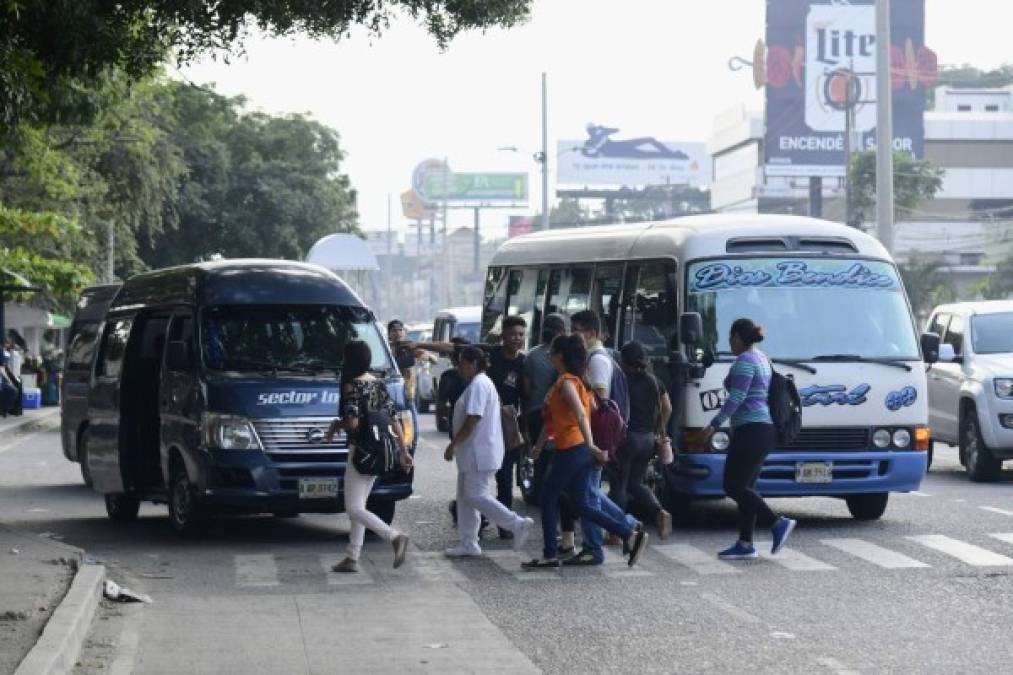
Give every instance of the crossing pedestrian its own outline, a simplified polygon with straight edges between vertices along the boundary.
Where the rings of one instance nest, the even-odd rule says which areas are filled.
[[[456,460],[458,472],[457,489],[457,505],[459,544],[446,549],[446,556],[454,558],[479,556],[483,554],[478,542],[480,518],[483,514],[500,528],[511,531],[515,549],[522,550],[534,524],[532,519],[519,516],[490,495],[491,482],[502,463],[504,454],[500,400],[495,387],[487,374],[488,358],[484,351],[471,345],[461,351],[459,369],[469,385],[456,403],[452,422],[454,435],[443,456],[448,462]]]
[[[781,549],[796,526],[796,521],[776,514],[754,488],[766,456],[775,448],[776,434],[768,403],[768,395],[772,373],[770,362],[757,346],[764,338],[764,330],[747,318],[739,318],[732,323],[729,333],[729,345],[736,358],[724,382],[728,395],[726,402],[703,432],[704,442],[728,420],[731,425],[731,439],[726,458],[723,485],[726,494],[738,504],[740,530],[738,542],[717,554],[721,559],[732,560],[756,558],[758,554],[753,543],[753,535],[758,515],[772,523],[772,553],[776,554]]]
[[[594,444],[589,420],[594,399],[591,391],[585,386],[583,379],[587,366],[587,350],[580,335],[559,336],[552,343],[551,356],[560,376],[547,397],[556,444],[549,471],[542,489],[541,502],[543,537],[543,557],[522,564],[525,569],[558,568],[561,563],[558,557],[557,521],[559,497],[565,492],[581,517],[620,537],[629,551],[628,565],[633,566],[638,562],[647,541],[647,535],[641,523],[611,516],[600,508],[592,488],[592,479],[596,465],[608,459]],[[588,556],[574,556],[582,558],[579,564],[600,564],[604,561]],[[544,429],[533,450],[537,453],[541,452],[545,439]]]
[[[393,402],[383,382],[368,372],[372,359],[370,347],[364,341],[351,341],[345,345],[341,373],[340,421],[334,420],[327,432],[326,441],[330,443],[339,426],[347,433],[349,449],[344,478],[344,505],[351,524],[346,557],[331,568],[336,573],[357,573],[366,527],[393,545],[394,557],[393,568],[399,568],[405,560],[409,539],[366,508],[367,499],[378,476],[360,474],[352,460],[357,448],[357,435],[366,428],[364,420],[369,411],[384,410],[392,421],[399,452],[399,459],[402,470],[409,472],[414,462],[404,442],[404,434]]]

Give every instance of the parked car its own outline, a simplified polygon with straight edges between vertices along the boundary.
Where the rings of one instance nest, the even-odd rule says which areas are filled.
[[[972,481],[992,481],[1000,476],[1002,461],[1013,459],[1013,301],[989,301],[943,305],[933,310],[927,330],[941,337],[939,360],[929,368],[929,421],[935,439],[958,445],[960,460]]]
[[[418,412],[423,413],[429,412],[430,408],[436,403],[436,392],[435,379],[432,374],[432,368],[436,361],[435,355],[431,355],[427,352],[431,359],[417,357],[415,369],[416,373],[415,401]],[[406,326],[407,339],[413,342],[426,342],[432,340],[433,324],[417,323]]]
[[[443,309],[438,312],[434,322],[432,340],[442,342],[446,342],[455,337],[462,337],[473,343],[479,342],[481,328],[482,306],[468,306]],[[439,431],[448,431],[450,422],[449,417],[449,410],[444,401],[439,400],[439,384],[440,378],[445,371],[452,367],[449,357],[441,356],[431,369],[435,388],[437,392],[436,411],[436,426]]]

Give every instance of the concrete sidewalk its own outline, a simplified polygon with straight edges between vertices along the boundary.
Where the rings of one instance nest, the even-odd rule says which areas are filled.
[[[0,446],[4,445],[4,441],[16,435],[32,432],[43,426],[47,426],[59,421],[60,409],[57,405],[38,409],[26,409],[21,416],[10,416],[4,418],[0,417]]]

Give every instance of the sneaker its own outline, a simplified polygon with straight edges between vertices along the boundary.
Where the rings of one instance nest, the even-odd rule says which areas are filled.
[[[747,544],[737,541],[733,546],[718,553],[718,557],[723,560],[738,560],[753,559],[758,557],[758,553],[752,544]]]
[[[502,528],[498,528],[498,535],[499,539],[504,540],[514,540],[514,533],[508,530]]]
[[[354,573],[358,572],[358,561],[346,557],[345,559],[332,566],[331,570],[336,573]]]
[[[409,537],[405,535],[399,535],[393,539],[392,544],[394,555],[393,567],[396,569],[403,565],[406,557],[409,541]]]
[[[513,534],[513,547],[515,551],[519,551],[523,550],[530,536],[534,523],[533,519],[526,517],[522,519],[521,523]]]
[[[641,556],[646,547],[648,539],[648,535],[642,523],[638,523],[635,527],[632,536],[632,541],[630,544],[630,550],[628,562],[628,567],[633,567],[638,563]]]
[[[777,554],[785,544],[796,525],[798,521],[784,517],[780,517],[771,530],[773,537],[772,554]]]
[[[659,535],[659,539],[664,540],[670,536],[672,531],[672,518],[669,512],[661,508],[657,514],[656,519],[656,525]]]
[[[446,549],[444,553],[449,558],[459,558],[478,557],[482,556],[482,552],[480,548],[477,547],[473,548],[464,547],[463,545],[458,545]]]
[[[586,550],[582,550],[581,552],[562,561],[562,565],[567,566],[596,566],[604,564],[604,560],[597,557],[593,552]]]

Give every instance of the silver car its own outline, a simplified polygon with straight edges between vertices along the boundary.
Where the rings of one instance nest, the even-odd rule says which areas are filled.
[[[929,368],[929,421],[934,439],[958,445],[960,460],[972,481],[992,481],[999,477],[1003,460],[1013,460],[1013,301],[987,301],[944,305],[934,309],[926,330],[941,336],[939,360]]]

